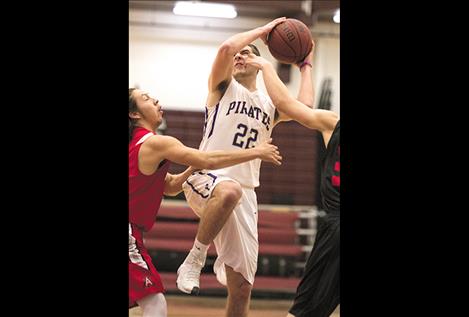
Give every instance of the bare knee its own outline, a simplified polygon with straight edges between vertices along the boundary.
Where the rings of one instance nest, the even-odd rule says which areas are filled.
[[[247,282],[242,282],[239,286],[235,288],[231,288],[229,291],[229,295],[233,301],[240,302],[240,303],[245,302],[249,300],[251,295],[252,285]]]
[[[143,317],[167,317],[167,305],[165,297],[161,292],[156,294],[152,294],[147,296],[142,299],[137,301],[138,305],[142,308],[143,313]]]
[[[242,191],[241,186],[237,183],[230,181],[226,181],[219,184],[215,187],[213,195],[218,198],[222,200],[224,206],[236,206],[242,195]]]

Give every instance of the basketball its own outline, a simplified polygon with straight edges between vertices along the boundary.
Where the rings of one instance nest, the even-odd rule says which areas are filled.
[[[309,28],[302,22],[296,19],[289,18],[274,27],[267,37],[267,42],[269,50],[273,57],[279,61],[286,64],[294,64],[302,61],[312,50],[312,37]]]

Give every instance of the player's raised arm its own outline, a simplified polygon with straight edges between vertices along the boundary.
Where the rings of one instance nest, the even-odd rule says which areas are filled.
[[[272,64],[263,58],[250,53],[245,63],[251,64],[262,71],[264,82],[269,95],[277,109],[301,124],[311,129],[316,129],[322,132],[333,131],[338,119],[337,113],[330,111],[319,109],[312,109],[294,98],[290,94],[287,87],[283,83],[278,76]]]
[[[283,17],[274,20],[261,27],[245,32],[236,34],[229,38],[220,45],[212,67],[208,82],[209,94],[207,101],[207,107],[212,107],[216,105],[223,95],[226,88],[232,79],[233,61],[234,56],[237,52],[250,43],[259,38],[265,41],[268,33],[279,23],[283,22],[287,18]]]
[[[312,39],[312,49],[310,53],[306,56],[304,60],[299,63],[295,64],[299,69],[301,78],[300,81],[300,86],[297,98],[297,100],[309,107],[312,108],[314,107],[315,99],[315,92],[312,78],[313,76],[313,60],[315,44]]]

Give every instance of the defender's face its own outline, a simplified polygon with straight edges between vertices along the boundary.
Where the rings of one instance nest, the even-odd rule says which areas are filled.
[[[162,106],[159,102],[159,100],[150,96],[147,92],[140,90],[134,90],[134,96],[136,99],[137,106],[142,117],[146,121],[152,125],[160,125],[163,119],[163,115]]]

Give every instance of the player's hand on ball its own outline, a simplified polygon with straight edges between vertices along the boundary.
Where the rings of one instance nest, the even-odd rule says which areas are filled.
[[[281,17],[272,21],[261,27],[260,28],[262,32],[262,34],[260,37],[263,42],[267,45],[267,37],[268,35],[274,27],[283,22],[288,18],[285,17]]]
[[[314,40],[312,40],[312,48],[310,53],[301,61],[296,64],[294,64],[298,67],[300,67],[304,62],[308,62],[308,63],[312,64],[312,62],[314,54],[315,44]]]

